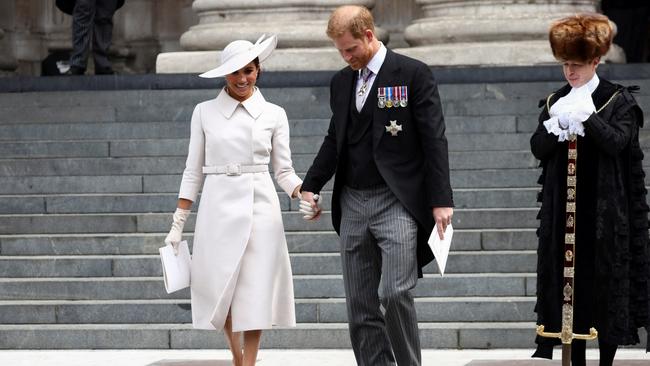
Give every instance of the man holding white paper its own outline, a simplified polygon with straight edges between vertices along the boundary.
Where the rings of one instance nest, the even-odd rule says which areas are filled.
[[[336,172],[332,202],[332,218],[334,227],[341,239],[341,257],[350,335],[357,363],[361,366],[421,366],[421,353],[416,313],[412,294],[422,267],[432,260],[433,256],[427,242],[435,221],[440,229],[440,238],[451,221],[453,203],[449,175],[447,144],[444,120],[436,83],[430,69],[421,62],[395,53],[385,47],[375,36],[372,15],[365,7],[344,6],[335,10],[330,18],[327,33],[343,58],[350,65],[334,75],[331,82],[330,105],[333,113],[328,133],[302,184],[301,211],[307,219],[318,219],[321,207],[314,197]]]
[[[451,224],[448,224],[444,232],[444,236],[441,237],[439,233],[438,226],[434,226],[434,228],[428,241],[428,243],[435,257],[441,277],[445,275],[444,274],[453,236],[453,228]]]

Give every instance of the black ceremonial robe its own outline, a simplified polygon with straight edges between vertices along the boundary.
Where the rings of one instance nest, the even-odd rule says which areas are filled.
[[[574,333],[588,334],[591,326],[598,330],[600,339],[610,344],[626,345],[639,343],[638,328],[649,326],[650,256],[648,232],[648,210],[642,165],[643,153],[639,145],[639,128],[643,126],[643,114],[630,92],[633,88],[625,88],[602,79],[591,97],[597,110],[584,124],[586,136],[578,138],[578,158],[577,162],[574,320]],[[547,332],[559,332],[561,328],[561,310],[562,304],[567,162],[568,142],[557,142],[557,136],[548,133],[542,123],[549,118],[549,109],[557,100],[570,92],[571,87],[566,85],[540,103],[544,108],[539,118],[539,124],[531,139],[531,149],[543,170],[538,182],[543,185],[537,200],[542,203],[538,217],[540,224],[538,232],[537,302],[535,308],[538,324],[544,324]],[[537,336],[538,351],[548,350],[554,345],[559,344],[559,340]]]

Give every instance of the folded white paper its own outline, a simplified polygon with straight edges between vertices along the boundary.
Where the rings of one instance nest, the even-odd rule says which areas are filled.
[[[168,294],[190,286],[190,264],[191,260],[187,241],[183,241],[179,243],[178,251],[178,255],[175,255],[173,247],[169,245],[159,248],[160,255],[162,263],[165,288]]]
[[[445,270],[450,248],[453,235],[453,228],[451,224],[447,225],[446,229],[444,233],[444,239],[441,241],[438,234],[437,223],[434,227],[429,239],[428,243],[435,257],[441,276],[443,276]]]

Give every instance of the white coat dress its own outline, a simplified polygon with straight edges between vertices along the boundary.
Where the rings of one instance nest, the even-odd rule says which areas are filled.
[[[198,329],[222,329],[230,308],[233,331],[295,326],[295,314],[292,275],[278,197],[269,171],[237,175],[215,174],[203,174],[203,167],[221,167],[231,164],[272,166],[278,184],[289,196],[302,182],[293,169],[289,144],[289,125],[284,109],[265,100],[257,87],[252,96],[241,103],[230,97],[223,89],[215,99],[200,103],[195,107],[191,121],[191,132],[188,155],[180,189],[179,198],[195,201],[202,184],[202,195],[196,218],[191,270],[191,298],[193,326]]]

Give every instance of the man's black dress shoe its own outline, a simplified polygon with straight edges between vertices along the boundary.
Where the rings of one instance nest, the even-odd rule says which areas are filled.
[[[96,68],[95,71],[95,75],[111,75],[115,74],[114,70],[112,68],[108,67],[109,68]]]

